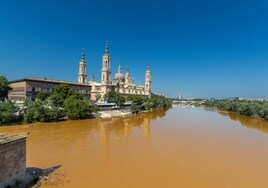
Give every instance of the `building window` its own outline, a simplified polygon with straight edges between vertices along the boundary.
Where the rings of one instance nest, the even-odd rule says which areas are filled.
[[[35,92],[35,87],[34,88],[33,86],[32,91]]]

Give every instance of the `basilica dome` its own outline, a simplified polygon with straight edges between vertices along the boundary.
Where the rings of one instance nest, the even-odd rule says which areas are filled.
[[[118,67],[118,71],[115,75],[115,79],[114,77],[115,80],[123,81],[125,78],[123,73],[122,72],[120,64]]]
[[[115,75],[115,79],[118,80],[123,80],[125,78],[123,73],[116,73]]]

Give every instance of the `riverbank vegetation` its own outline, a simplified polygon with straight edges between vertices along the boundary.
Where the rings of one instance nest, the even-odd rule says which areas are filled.
[[[219,100],[209,100],[205,101],[204,105],[207,106],[212,107],[216,107],[219,109],[227,111],[235,112],[239,114],[254,117],[261,118],[267,120],[268,120],[268,102],[266,101],[258,101],[238,100],[232,100],[223,99]]]
[[[75,92],[71,89],[65,84],[58,85],[54,90],[53,94],[44,93],[40,93],[36,95],[35,101],[26,101],[21,109],[13,103],[7,99],[7,94],[10,89],[8,85],[8,80],[0,78],[0,86],[2,87],[0,101],[0,125],[13,124],[25,123],[42,122],[54,122],[59,121],[65,119],[80,119],[89,118],[93,117],[93,112],[97,112],[97,104],[90,100],[88,96],[83,96]],[[112,92],[107,93],[104,97],[107,102],[114,103],[119,107],[124,107],[125,102],[129,102],[131,104],[130,108],[128,105],[129,110],[133,113],[138,113],[142,111],[150,110],[154,109],[167,108],[172,106],[172,101],[163,96],[156,96],[151,99],[147,97],[143,96],[131,95],[122,95],[115,91],[110,91]]]
[[[1,75],[0,76],[0,101],[3,101],[8,98],[8,92],[11,91],[12,88],[9,86],[7,78]]]
[[[10,101],[5,101],[7,102],[1,101],[0,102],[0,125],[3,124],[8,124],[20,122],[22,121],[22,111],[17,107]]]
[[[92,112],[96,110],[96,105],[91,101],[81,96],[68,87],[68,85],[63,84],[56,87],[54,92],[50,95],[41,93],[37,95],[35,101],[26,101],[22,108],[17,107],[15,104],[8,100],[4,101],[0,101],[0,125],[7,124],[29,123],[38,122],[54,122],[59,121],[63,119],[81,119],[88,118],[92,117]]]
[[[169,99],[161,95],[154,96],[153,98],[149,98],[145,96],[133,95],[122,95],[119,93],[115,91],[111,91],[105,95],[105,99],[109,102],[113,102],[114,103],[118,106],[123,106],[125,102],[129,102],[132,104],[131,105],[130,109],[133,114],[140,113],[138,112],[145,111],[155,109],[159,109],[168,108],[172,107],[172,101]]]

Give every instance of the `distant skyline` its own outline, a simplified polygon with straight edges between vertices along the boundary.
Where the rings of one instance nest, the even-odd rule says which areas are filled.
[[[53,1],[37,0],[13,1],[2,0],[0,4],[0,75],[4,75],[10,80],[28,77],[44,77],[59,80],[77,81],[78,68],[82,50],[84,47],[87,64],[88,82],[93,72],[96,80],[100,80],[101,59],[104,51],[105,41],[108,40],[111,58],[112,76],[116,74],[119,63],[125,73],[128,66],[135,82],[144,81],[146,67],[150,63],[152,71],[152,84],[153,92],[173,97],[181,95],[185,97],[215,98],[235,97],[252,98],[268,98],[268,89],[267,85],[268,75],[268,2],[263,0],[226,1],[204,0],[176,0],[155,1],[151,0],[110,1],[62,0]]]

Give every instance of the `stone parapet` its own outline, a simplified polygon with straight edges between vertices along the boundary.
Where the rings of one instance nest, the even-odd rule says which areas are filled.
[[[22,133],[24,134],[10,135],[4,134],[0,134],[0,188],[7,186],[7,185],[18,184],[20,179],[21,179],[25,176],[26,170],[26,143],[27,133]]]

